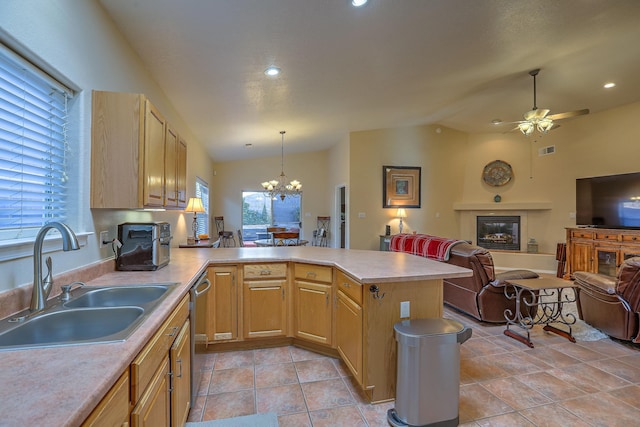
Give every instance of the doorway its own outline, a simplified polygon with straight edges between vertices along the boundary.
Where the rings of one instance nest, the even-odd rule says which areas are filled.
[[[345,185],[340,185],[336,187],[336,218],[339,218],[336,222],[337,232],[334,234],[339,237],[336,242],[336,247],[343,248],[348,248],[348,228],[347,217],[348,205],[346,187]]]

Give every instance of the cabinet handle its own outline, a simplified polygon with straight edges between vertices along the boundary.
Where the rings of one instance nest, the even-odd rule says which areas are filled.
[[[166,335],[170,337],[176,336],[175,335],[179,328],[178,326],[175,326],[171,328],[171,332]]]
[[[329,295],[327,292],[326,297],[326,305],[328,308],[329,304]]]
[[[177,362],[179,365],[179,372],[177,376],[175,377],[180,378],[182,377],[182,359],[178,359]]]
[[[311,271],[309,272],[307,272],[306,276],[309,278],[314,278],[318,275],[315,272]]]
[[[343,287],[348,288],[350,288],[350,283],[346,282],[343,282]]]
[[[285,290],[283,286],[282,291],[282,299],[285,300]]]
[[[271,271],[269,270],[261,270],[260,273],[261,277],[262,276],[270,275],[271,273]]]

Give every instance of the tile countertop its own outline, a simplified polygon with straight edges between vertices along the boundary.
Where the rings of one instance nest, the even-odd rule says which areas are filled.
[[[76,426],[82,423],[163,322],[208,264],[278,261],[297,261],[336,266],[363,283],[376,283],[462,277],[473,275],[470,270],[403,253],[337,249],[318,247],[282,247],[278,248],[172,248],[171,263],[155,272],[123,272],[115,271],[88,282],[86,286],[96,286],[167,282],[180,282],[179,286],[134,332],[125,342],[4,351],[0,351],[0,426]]]

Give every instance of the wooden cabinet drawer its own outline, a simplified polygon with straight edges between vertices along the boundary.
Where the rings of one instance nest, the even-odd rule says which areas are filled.
[[[640,235],[634,235],[622,234],[621,236],[622,238],[622,242],[639,242],[640,244]]]
[[[362,305],[362,286],[360,283],[349,277],[340,271],[337,271],[337,279],[338,289],[345,293],[347,295],[355,302],[359,305]]]
[[[595,235],[595,239],[598,240],[614,241],[618,241],[620,235],[617,233],[596,232]]]
[[[188,317],[188,312],[189,294],[187,294],[167,320],[163,324],[157,332],[134,360],[131,365],[131,396],[132,404],[135,405],[150,382],[161,363],[165,357],[182,326]]]
[[[111,389],[92,413],[82,425],[82,427],[123,426],[128,425],[129,415],[129,389],[130,385],[129,378],[129,370],[127,369],[116,382]]]
[[[573,238],[577,238],[592,239],[594,233],[591,231],[576,230],[572,230],[571,233],[571,237]]]
[[[296,263],[294,266],[294,274],[296,279],[300,279],[311,280],[319,282],[332,283],[332,274],[333,268],[328,266],[313,265],[311,264]]]
[[[278,278],[282,278],[286,277],[287,263],[273,263],[271,264],[250,264],[244,266],[244,279],[247,280],[263,279]]]

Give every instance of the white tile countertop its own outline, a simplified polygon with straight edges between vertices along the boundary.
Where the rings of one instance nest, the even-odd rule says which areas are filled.
[[[317,247],[259,248],[172,248],[171,262],[159,270],[151,272],[111,272],[88,282],[86,286],[98,286],[169,282],[179,282],[178,287],[146,319],[125,342],[81,345],[35,349],[0,351],[0,427],[16,426],[76,426],[82,423],[140,351],[208,265],[276,261],[295,261],[334,266],[341,269],[364,284],[463,277],[472,276],[471,270],[403,253],[337,249]]]

